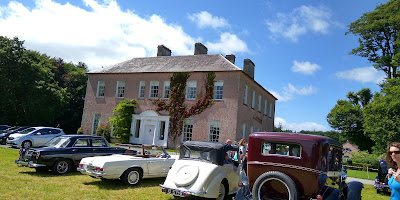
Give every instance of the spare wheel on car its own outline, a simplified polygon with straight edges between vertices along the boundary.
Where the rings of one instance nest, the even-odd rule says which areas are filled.
[[[174,178],[175,185],[180,186],[187,186],[191,184],[197,179],[199,172],[198,166],[190,165],[185,165],[178,169],[178,171],[176,173],[175,180]]]

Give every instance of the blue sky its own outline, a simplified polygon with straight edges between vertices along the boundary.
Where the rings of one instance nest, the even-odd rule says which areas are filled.
[[[255,64],[255,80],[279,99],[276,104],[275,125],[281,124],[283,128],[297,131],[304,130],[316,130],[327,131],[331,129],[326,121],[326,116],[335,105],[338,99],[345,99],[348,92],[368,88],[375,92],[379,90],[377,83],[384,78],[384,74],[374,69],[367,59],[349,54],[352,48],[358,47],[357,37],[351,34],[345,35],[349,24],[357,19],[365,12],[373,11],[377,5],[387,2],[386,0],[328,0],[324,1],[316,0],[212,1],[207,0],[197,1],[161,1],[157,0],[147,1],[111,0],[100,1],[90,0],[1,0],[0,5],[0,35],[10,37],[18,36],[20,40],[25,40],[26,47],[51,56],[61,57],[68,62],[85,62],[91,70],[117,63],[135,57],[143,57],[156,56],[157,45],[163,44],[172,50],[172,55],[193,55],[194,43],[200,42],[207,46],[209,54],[236,54],[236,66],[243,68],[243,59],[250,58]]]

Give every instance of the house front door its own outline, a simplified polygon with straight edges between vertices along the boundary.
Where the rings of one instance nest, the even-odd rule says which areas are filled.
[[[153,125],[146,125],[145,128],[144,133],[144,137],[143,144],[149,144],[149,145],[153,144],[153,140],[155,132],[155,126]]]

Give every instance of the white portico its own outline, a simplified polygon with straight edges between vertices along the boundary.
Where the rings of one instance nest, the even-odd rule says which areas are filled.
[[[161,116],[156,112],[152,110],[148,110],[138,114],[132,115],[131,133],[132,135],[129,140],[130,143],[139,144],[159,145],[160,146],[167,147],[168,135],[168,130],[169,120],[170,116]]]

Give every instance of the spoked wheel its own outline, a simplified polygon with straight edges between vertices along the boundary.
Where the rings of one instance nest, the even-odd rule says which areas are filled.
[[[69,160],[63,159],[59,159],[61,160],[56,161],[54,165],[53,166],[53,170],[52,168],[53,173],[58,175],[68,173],[70,171],[71,167],[71,162]]]
[[[140,169],[136,168],[131,168],[133,169],[129,169],[126,171],[124,173],[121,177],[121,179],[124,183],[125,184],[129,186],[133,185],[137,185],[141,180],[143,175]]]
[[[28,149],[32,147],[32,143],[29,141],[23,141],[21,145],[23,147],[21,148]]]
[[[219,191],[219,196],[215,199],[219,200],[223,200],[227,197],[228,191],[228,190],[227,186],[225,182],[221,182],[220,184]]]
[[[297,200],[298,196],[296,187],[292,179],[285,174],[280,172],[274,171],[270,171],[272,172],[267,172],[258,177],[254,184],[252,192],[254,199],[261,200],[267,199],[280,200]]]

